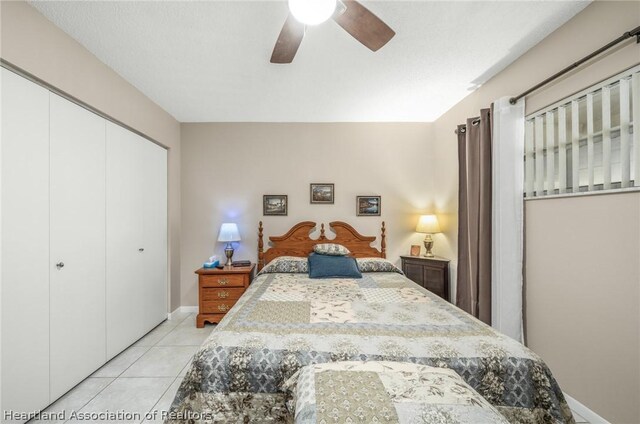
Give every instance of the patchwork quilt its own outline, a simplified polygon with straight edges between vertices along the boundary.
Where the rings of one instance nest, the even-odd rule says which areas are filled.
[[[364,423],[388,423],[393,424],[438,423],[475,424],[483,423],[508,424],[505,418],[481,396],[464,382],[454,370],[399,362],[373,361],[369,362],[336,362],[305,366],[285,383],[284,388],[293,395],[287,406],[294,415],[295,424]]]
[[[364,272],[362,279],[309,279],[307,273],[261,273],[195,355],[190,368],[176,396],[166,423],[290,422],[292,418],[286,407],[287,398],[282,385],[305,365],[344,361],[386,361],[405,362],[453,370],[511,423],[574,423],[572,415],[559,387],[547,366],[538,356],[521,344],[501,334],[396,272]],[[388,266],[373,266],[368,269],[388,271]]]

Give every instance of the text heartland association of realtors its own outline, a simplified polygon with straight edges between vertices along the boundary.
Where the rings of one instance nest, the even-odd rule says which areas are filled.
[[[69,411],[39,411],[23,412],[8,410],[3,411],[3,420],[15,420],[26,421],[34,419],[47,421],[52,420],[72,420],[96,422],[97,421],[133,421],[166,419],[175,420],[202,420],[213,419],[213,415],[210,416],[206,413],[199,413],[191,411],[169,413],[169,411],[152,410],[146,413],[124,411],[124,410],[111,411],[107,410],[98,412],[92,411],[77,411],[73,410]]]

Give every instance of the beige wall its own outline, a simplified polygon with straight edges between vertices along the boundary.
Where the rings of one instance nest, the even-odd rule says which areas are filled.
[[[175,119],[149,99],[33,8],[24,2],[2,1],[0,5],[0,27],[1,33],[0,56],[5,60],[27,71],[41,79],[156,140],[169,149],[169,238],[170,242],[171,310],[179,305],[180,234],[180,125]]]
[[[530,347],[548,361],[564,391],[612,422],[639,422],[637,401],[640,397],[638,363],[638,327],[629,322],[638,320],[638,251],[631,238],[638,238],[637,215],[628,210],[618,212],[618,202],[624,202],[624,196],[612,200],[607,197],[576,200],[540,200],[527,205],[527,237],[535,237],[527,239],[527,297],[527,329]],[[500,97],[516,95],[640,24],[640,1],[620,2],[609,1],[593,3],[507,68],[455,106],[434,123],[434,136],[431,154],[437,158],[429,175],[434,181],[432,197],[448,211],[457,211],[457,147],[454,129],[468,117],[477,116],[480,110]],[[532,112],[608,77],[640,63],[640,46],[632,39],[598,59],[526,99],[527,113]],[[531,236],[540,228],[541,234],[554,235],[545,228],[561,228],[560,216],[579,217],[585,226],[580,229],[584,233],[563,241],[564,251],[556,248],[548,238]],[[587,222],[597,223],[603,211],[580,208],[589,203],[611,203],[606,219],[629,225],[629,232],[617,239],[608,233],[603,241],[598,239],[611,227],[599,225],[593,234]],[[572,256],[573,264],[565,264],[564,258],[572,247],[583,253],[587,244],[593,254]],[[611,289],[612,277],[619,269],[626,285]],[[564,280],[553,277],[545,269],[563,270]],[[565,208],[557,213],[537,213],[538,209],[553,210],[556,204]],[[607,261],[598,259],[597,246],[607,251]],[[451,223],[448,238],[455,241],[457,225]],[[635,261],[636,274],[623,258]],[[625,375],[621,358],[629,359]],[[614,374],[608,377],[604,374],[610,367]],[[452,243],[452,255],[456,254],[457,246]],[[604,300],[595,306],[596,297]],[[571,270],[579,269],[580,273],[574,275]],[[610,274],[603,278],[604,268]],[[631,258],[634,247],[636,256]]]
[[[422,238],[412,231],[419,213],[440,212],[445,233],[436,237],[436,254],[456,258],[457,150],[453,129],[499,97],[517,94],[639,24],[640,2],[595,2],[432,124],[183,124],[181,160],[181,128],[174,119],[25,3],[1,2],[1,57],[157,140],[169,148],[169,204],[171,257],[171,307],[196,304],[194,271],[211,253],[221,254],[221,245],[215,241],[222,220],[238,221],[243,238],[236,256],[255,259],[257,220],[264,219],[267,235],[279,234],[299,220],[348,220],[366,234],[377,234],[380,220],[388,222],[389,257],[394,260]],[[547,360],[565,391],[613,422],[639,422],[637,400],[640,396],[638,362],[638,306],[638,194],[561,200],[540,200],[527,202],[527,234],[528,333],[530,346]],[[631,40],[585,67],[527,98],[528,113],[640,62],[640,47]],[[261,197],[265,193],[290,195],[289,217],[261,217]],[[337,203],[332,206],[308,204],[309,182],[335,182]],[[382,194],[382,218],[355,217],[356,194]],[[556,240],[555,255],[549,255],[550,237],[564,234],[557,214],[575,218],[578,231]],[[572,250],[581,253],[566,267],[558,260]],[[597,224],[596,241],[590,239],[592,225]],[[181,172],[183,196],[182,221],[180,215]],[[631,364],[623,372],[624,358]],[[601,373],[610,369],[614,377]]]
[[[265,236],[282,234],[298,221],[307,220],[327,223],[333,220],[345,220],[365,235],[379,235],[381,220],[387,222],[388,258],[397,262],[400,254],[407,254],[411,244],[421,244],[422,236],[414,232],[419,213],[441,210],[430,194],[435,190],[434,181],[429,178],[430,168],[436,160],[430,153],[431,124],[397,123],[282,124],[243,123],[210,123],[206,124],[182,124],[182,293],[182,305],[197,305],[197,286],[194,271],[213,253],[223,256],[223,245],[216,242],[220,224],[226,220],[238,223],[242,239],[234,257],[255,260],[257,255],[257,226],[259,220],[264,220]],[[262,217],[262,198],[263,194],[288,194],[289,209],[287,217]],[[355,195],[382,195],[382,217],[356,217]],[[326,182],[335,183],[335,205],[310,205],[309,200],[309,183]],[[450,241],[437,234],[435,253],[450,252]],[[447,225],[447,215],[443,219],[443,227]]]
[[[640,24],[640,1],[598,1],[593,3],[493,78],[456,105],[434,122],[434,132],[433,155],[439,159],[432,164],[430,176],[437,181],[434,197],[447,211],[457,211],[457,146],[454,131],[457,125],[466,122],[466,118],[478,116],[480,108],[485,108],[498,98],[517,95],[563,68],[569,65]],[[640,63],[640,46],[632,39],[597,60],[591,62],[589,66],[576,71],[526,98],[526,108],[528,114],[608,77]],[[449,239],[456,240],[457,224],[450,225]],[[457,255],[457,247],[454,242],[452,255]]]
[[[552,199],[530,200],[526,202],[527,300],[528,340],[531,347],[546,360],[565,391],[613,423],[640,423],[640,291],[640,192],[631,193]]]

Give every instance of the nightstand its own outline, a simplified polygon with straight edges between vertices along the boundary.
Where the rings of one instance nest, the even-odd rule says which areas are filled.
[[[205,322],[214,323],[219,323],[220,321],[247,289],[253,278],[253,274],[255,263],[247,267],[226,267],[223,269],[214,268],[210,269],[201,268],[194,272],[198,274],[199,294],[199,312],[197,316],[196,325],[199,328],[204,327]]]
[[[408,278],[430,291],[448,301],[450,301],[449,276],[449,259],[438,257],[429,258],[422,256],[401,256],[402,270]]]

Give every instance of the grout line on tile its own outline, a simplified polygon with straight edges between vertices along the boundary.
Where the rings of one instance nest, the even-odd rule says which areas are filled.
[[[179,377],[180,379],[180,376],[178,376],[174,378],[174,379],[168,386],[166,390],[162,393],[158,399],[154,404],[147,412],[147,414],[153,411],[156,406],[161,401],[164,396],[172,386]],[[146,419],[142,421],[144,422],[147,420]]]
[[[122,375],[132,366],[148,353],[153,346],[138,346],[141,347],[147,348],[143,354],[141,355],[133,362],[120,373],[116,378],[116,379],[121,378]],[[132,345],[127,348],[128,349],[134,346]]]
[[[109,377],[86,377],[89,378],[110,378],[113,380],[106,385],[100,390],[97,393],[81,406],[73,409],[77,412],[81,410],[86,406],[95,398],[114,382],[118,379],[117,378]],[[71,419],[66,419],[63,424],[69,422],[70,420]],[[86,378],[83,382],[87,380]]]
[[[179,322],[182,322],[188,318],[197,314],[194,313],[190,313],[186,315],[185,318],[184,318]]]
[[[194,347],[198,348],[203,344],[177,345],[159,345],[160,342],[171,333],[179,328],[179,324],[183,322],[194,314],[188,314],[173,328],[165,335],[152,345],[146,346],[136,346],[146,348],[144,353],[126,368],[116,377],[86,377],[91,378],[104,379],[108,378],[112,380],[81,406],[74,409],[74,410],[79,411],[87,405],[108,387],[119,379],[139,378],[173,378],[171,383],[154,404],[150,411],[155,407],[165,394],[178,379],[183,380],[184,376],[178,375],[192,361],[195,354],[190,357],[179,371],[177,376],[157,376],[135,377],[123,377],[122,375],[131,367],[147,354],[154,347]],[[136,345],[137,342],[126,348],[128,349]],[[216,327],[215,325],[211,327],[212,332]],[[63,422],[67,424],[70,420],[68,419]],[[111,359],[114,360],[117,356]]]

